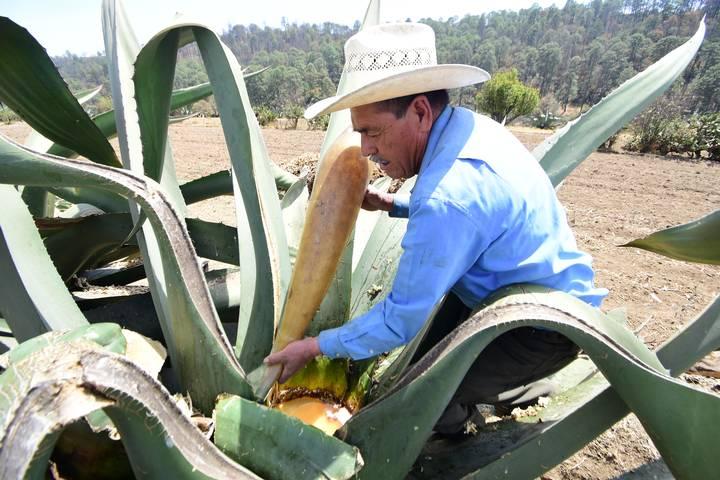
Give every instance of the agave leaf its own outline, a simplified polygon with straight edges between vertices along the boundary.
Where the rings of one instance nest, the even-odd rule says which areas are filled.
[[[88,324],[69,294],[46,251],[28,210],[23,203],[17,190],[10,185],[0,185],[0,204],[4,205],[0,210],[0,269],[3,273],[2,286],[0,290],[0,311],[11,327],[13,334],[19,342],[52,330],[67,329]]]
[[[199,256],[213,260],[215,260],[234,265],[240,265],[239,260],[237,246],[239,241],[236,228],[219,223],[208,222],[198,219],[191,219],[186,219],[188,231]]]
[[[362,450],[367,465],[359,474],[374,479],[378,475],[403,476],[419,452],[432,427],[477,355],[491,341],[503,332],[522,326],[538,326],[555,330],[566,336],[582,348],[599,368],[621,398],[639,418],[675,475],[682,478],[703,478],[715,471],[720,461],[712,452],[715,448],[711,438],[714,434],[712,422],[720,420],[720,397],[697,390],[667,375],[661,363],[629,330],[581,301],[566,294],[538,287],[529,286],[504,289],[504,296],[465,322],[420,360],[386,395],[369,405],[350,420],[343,429],[346,440]],[[390,437],[374,435],[372,431],[378,431],[392,420],[394,434]],[[505,474],[516,477],[523,464],[506,463]],[[662,403],[646,401],[648,397],[665,399]],[[423,402],[407,402],[407,398],[423,398]],[[687,413],[689,404],[693,413]]]
[[[307,335],[316,336],[320,331],[341,326],[348,321],[350,308],[352,278],[353,235],[351,234],[339,260],[332,280],[317,312],[308,328]]]
[[[351,126],[351,122],[349,109],[345,109],[340,111],[331,113],[327,129],[320,152],[320,163],[330,147],[344,130]],[[361,30],[368,27],[378,25],[381,21],[381,4],[380,0],[370,0],[361,26]],[[336,94],[341,95],[358,87],[360,84],[351,84],[347,78],[343,69],[338,85]]]
[[[3,74],[0,78],[0,100],[14,111],[34,129],[47,138],[66,146],[99,163],[115,166],[120,165],[111,146],[71,93],[44,49],[26,30],[5,17],[0,17],[0,43],[4,46],[0,55],[0,61],[3,65]]]
[[[61,230],[45,238],[45,246],[57,269],[64,282],[68,281],[72,276],[82,269],[92,265],[94,260],[119,247],[132,227],[129,214],[105,214],[63,221]]]
[[[238,397],[228,396],[220,399],[215,411],[216,427],[214,441],[219,448],[232,458],[243,463],[258,474],[266,478],[281,479],[350,479],[362,466],[362,459],[357,449],[319,430],[281,412]]]
[[[46,236],[44,243],[47,250],[63,280],[67,282],[73,275],[82,270],[103,265],[137,252],[137,243],[133,241],[125,242],[133,226],[129,213],[95,215],[74,219],[53,219],[40,222],[38,227]],[[198,255],[205,258],[239,266],[237,251],[237,232],[235,228],[218,223],[207,222],[199,219],[186,219],[188,232]]]
[[[151,180],[121,169],[71,160],[59,160],[53,157],[32,152],[0,135],[0,164],[0,183],[29,184],[40,186],[56,185],[80,187],[98,186],[135,200],[141,206],[157,238],[159,265],[165,275],[167,288],[159,292],[152,292],[155,301],[157,295],[163,295],[169,314],[164,317],[159,313],[168,350],[183,391],[189,391],[198,407],[209,411],[217,394],[224,391],[252,395],[243,373],[222,330],[205,281],[182,220],[171,207],[160,186]]]
[[[104,407],[119,431],[137,478],[158,478],[163,477],[196,479],[203,478],[259,478],[223,455],[183,414],[164,388],[142,369],[124,357],[100,350],[88,343],[67,343],[48,347],[25,359],[0,377],[0,424],[4,427],[0,433],[0,472],[3,478],[41,478],[47,468],[47,461],[58,435],[67,424],[91,412]]]
[[[168,30],[153,37],[141,50],[122,8],[104,8],[114,2],[105,1],[103,5],[103,28],[107,51],[113,52],[107,57],[114,59],[108,65],[118,128],[121,154],[125,168],[144,174],[164,186],[176,209],[184,214],[185,207],[179,188],[167,136],[172,88],[177,50],[189,41],[188,35],[182,35],[182,30]]]
[[[549,176],[553,185],[557,186],[593,151],[613,134],[619,130],[648,105],[665,91],[682,72],[698,50],[705,34],[705,24],[702,20],[697,32],[685,43],[669,53],[642,72],[625,82],[579,118],[569,123],[534,149],[533,153]]]
[[[299,180],[299,178],[293,174],[286,171],[273,162],[270,162],[271,171],[272,171],[277,189],[282,190],[287,190]]]
[[[190,104],[207,97],[212,94],[212,88],[208,82],[191,87],[174,90],[171,97],[170,111]],[[117,134],[117,126],[114,110],[109,110],[93,117],[93,121],[97,126],[106,138],[114,138]],[[77,152],[55,143],[49,153],[56,155],[69,158],[74,158],[77,154]]]
[[[379,210],[375,211],[370,211],[361,209],[359,213],[354,234],[354,241],[352,267],[353,271],[356,269],[362,253],[365,249],[371,234],[375,227],[379,219],[384,213]],[[373,187],[383,192],[387,192],[391,184],[391,178],[383,176],[372,183]]]
[[[49,152],[54,145],[53,141],[46,138],[35,130],[31,130],[31,132],[27,135],[23,144],[33,150],[45,153],[49,153],[58,154],[55,152]],[[102,89],[102,84],[96,88],[79,92],[73,96],[77,97],[77,101],[81,106],[96,96]]]
[[[187,182],[180,186],[181,191],[186,204],[188,205],[212,198],[222,195],[232,195],[232,182],[230,169],[219,171]]]
[[[126,353],[127,343],[120,327],[113,323],[99,323],[77,327],[66,331],[50,331],[22,342],[8,354],[8,363],[17,364],[42,349],[52,345],[64,344],[78,341],[91,342],[113,353],[122,354]]]
[[[281,201],[282,212],[286,237],[291,264],[294,265],[295,259],[299,246],[302,234],[302,230],[304,223],[309,201],[309,192],[307,186],[307,179],[301,178],[288,189]]]
[[[7,370],[0,378],[0,437],[3,446],[0,450],[0,477],[5,478],[43,478],[48,468],[48,461],[61,431],[57,426],[63,426],[111,404],[111,401],[74,385],[68,385],[61,381],[48,381],[45,372],[28,371],[29,369],[38,370],[45,365],[35,365],[34,360],[47,360],[41,356],[34,356],[14,368]],[[56,362],[52,365],[61,368],[66,366]],[[41,388],[33,388],[35,382],[41,383]],[[56,351],[57,358],[63,356]],[[60,345],[63,351],[68,347]],[[34,421],[38,416],[43,419]]]
[[[658,357],[674,376],[679,375],[709,353],[720,348],[720,294],[693,321],[667,341],[658,349]]]
[[[242,294],[236,351],[242,365],[247,369],[256,368],[271,349],[274,326],[278,323],[282,303],[288,286],[290,274],[290,264],[279,202],[275,188],[269,160],[262,136],[254,114],[251,109],[240,68],[235,57],[222,43],[216,34],[204,27],[192,27],[211,82],[215,86],[214,91],[233,168],[233,182],[235,190],[237,222],[242,274]]]
[[[177,54],[177,50],[182,46],[179,42],[181,29],[169,30],[165,35],[156,35],[137,53],[135,62],[133,79],[135,86],[134,99],[137,105],[137,114],[139,119],[142,144],[142,161],[145,175],[159,182],[163,171],[164,158],[169,121],[170,106]],[[131,53],[131,48],[125,54]]]
[[[390,290],[402,251],[400,243],[406,231],[407,220],[382,215],[379,219],[368,240],[352,277],[352,297],[350,307],[350,316],[353,318],[366,312],[376,303],[385,297]],[[397,192],[406,194],[414,186],[415,180],[409,178]]]
[[[445,473],[449,470],[458,475],[468,474],[467,478],[484,478],[505,476],[510,469],[519,478],[535,478],[567,458],[628,414],[630,410],[613,388],[603,379],[596,376],[567,392],[563,392],[557,400],[557,408],[542,413],[541,417],[544,422],[518,432],[516,439],[493,449],[481,443],[497,440],[486,435],[479,435],[477,440],[456,448],[452,453],[432,451],[434,466],[422,459],[415,467],[412,478],[432,478],[432,472],[439,469]],[[678,375],[708,353],[720,346],[720,296],[712,304],[682,331],[663,345],[658,351],[658,357],[674,376]],[[538,449],[538,443],[553,445],[552,449]]]
[[[720,209],[689,223],[662,230],[640,239],[634,240],[621,246],[639,248],[660,254],[674,259],[711,264],[720,264]]]

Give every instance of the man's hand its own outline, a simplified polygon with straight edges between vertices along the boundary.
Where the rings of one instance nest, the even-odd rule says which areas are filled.
[[[371,186],[368,186],[362,204],[362,208],[369,211],[383,210],[384,211],[391,211],[393,204],[393,195],[388,193],[383,192]]]
[[[308,337],[304,339],[292,342],[286,346],[283,350],[271,354],[264,359],[265,365],[273,365],[278,364],[282,365],[282,372],[279,378],[279,383],[283,383],[308,363],[312,359],[321,354],[318,341],[316,337]]]

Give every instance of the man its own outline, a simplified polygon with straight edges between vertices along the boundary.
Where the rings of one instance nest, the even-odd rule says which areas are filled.
[[[294,342],[265,360],[269,364],[283,363],[282,382],[317,355],[358,359],[375,356],[411,341],[442,297],[447,294],[442,317],[452,319],[429,330],[419,351],[424,352],[466,318],[492,291],[516,283],[535,283],[567,292],[597,307],[608,292],[594,287],[590,256],[579,251],[551,183],[533,157],[514,136],[496,122],[465,109],[449,107],[447,90],[486,81],[490,76],[480,68],[464,65],[436,65],[434,31],[424,24],[384,24],[362,30],[346,42],[346,93],[320,101],[306,110],[307,118],[350,107],[353,129],[361,134],[361,148],[390,178],[418,177],[409,199],[368,189],[363,208],[384,210],[409,219],[402,245],[404,250],[390,294],[366,314],[341,327],[321,332],[319,336]],[[515,405],[551,392],[548,386],[539,380],[570,362],[577,353],[577,347],[560,335],[548,330],[525,327],[509,331],[490,344],[477,359],[434,429],[441,434],[461,433],[466,421],[480,419],[473,405],[480,403]]]

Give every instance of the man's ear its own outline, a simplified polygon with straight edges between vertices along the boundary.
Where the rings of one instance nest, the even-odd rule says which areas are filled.
[[[428,99],[425,95],[420,95],[415,97],[411,103],[410,108],[413,114],[416,115],[421,132],[428,132],[431,130],[433,122],[433,111]]]

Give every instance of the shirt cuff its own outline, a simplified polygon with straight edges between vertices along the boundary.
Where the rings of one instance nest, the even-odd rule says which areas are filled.
[[[409,203],[410,197],[406,194],[398,194],[396,193],[393,198],[393,205],[389,213],[389,217],[404,218],[409,218]]]
[[[321,331],[318,336],[318,343],[322,354],[330,358],[349,358],[350,356],[344,347],[339,337],[339,330],[338,328]]]

